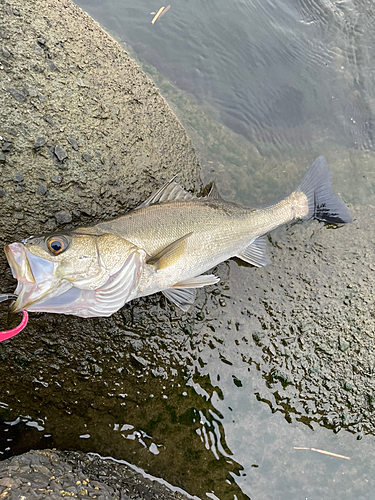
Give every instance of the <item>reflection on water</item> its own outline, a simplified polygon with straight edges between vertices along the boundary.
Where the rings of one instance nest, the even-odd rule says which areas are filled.
[[[364,0],[349,1],[301,0],[276,1],[262,0],[204,2],[197,0],[175,2],[165,16],[153,26],[150,22],[150,3],[145,0],[136,3],[111,0],[105,1],[105,10],[97,0],[78,0],[79,4],[109,29],[114,31],[130,45],[142,60],[153,65],[179,88],[192,94],[201,102],[210,103],[219,113],[223,123],[259,146],[263,143],[275,145],[276,149],[283,150],[288,146],[303,147],[318,141],[332,146],[373,148],[373,111],[374,93],[373,78],[374,58],[373,54],[375,13],[371,2]]]
[[[373,89],[373,13],[370,2],[308,0],[215,2],[179,1],[153,26],[149,12],[158,8],[146,1],[128,2],[83,0],[78,3],[131,44],[138,55],[199,101],[199,108],[161,76],[153,72],[154,79],[181,114],[181,118],[203,153],[203,177],[207,182],[215,177],[224,196],[250,205],[269,202],[288,193],[296,185],[312,160],[324,152],[333,170],[335,190],[354,207],[355,220],[350,227],[336,229],[314,222],[280,229],[268,238],[272,265],[257,270],[234,259],[215,270],[222,280],[217,286],[198,291],[197,302],[187,315],[176,310],[159,295],[137,300],[109,319],[82,320],[36,314],[30,324],[27,348],[21,336],[0,345],[2,445],[3,456],[45,446],[85,450],[125,460],[199,497],[270,499],[318,498],[371,499],[374,491],[374,439],[375,386],[374,309],[372,290],[374,247],[371,228],[374,220]],[[311,447],[350,457],[350,461],[314,452]],[[6,309],[0,309],[0,319],[5,321]]]

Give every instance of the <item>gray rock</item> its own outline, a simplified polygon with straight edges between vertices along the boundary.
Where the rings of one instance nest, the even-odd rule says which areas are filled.
[[[46,139],[43,137],[38,137],[34,142],[34,147],[37,148],[41,147],[46,144]]]
[[[67,154],[66,152],[60,145],[56,145],[54,149],[54,152],[57,157],[60,160],[58,161],[62,161],[69,156]]]
[[[60,174],[58,175],[52,176],[51,180],[53,180],[51,181],[57,184],[60,184],[62,182],[63,178],[62,174]]]
[[[77,227],[108,219],[135,207],[176,173],[184,187],[197,190],[200,186],[197,166],[198,160],[183,128],[154,85],[114,39],[103,31],[98,24],[69,0],[9,0],[0,3],[0,18],[9,37],[6,45],[18,57],[3,58],[10,66],[5,89],[17,89],[22,105],[7,91],[0,92],[1,136],[14,146],[4,153],[7,161],[1,164],[1,185],[7,196],[0,199],[0,246],[26,238],[32,234],[50,234],[59,224]],[[33,314],[26,333],[1,344],[0,382],[4,415],[11,408],[10,415],[30,415],[36,422],[41,414],[45,415],[45,432],[34,431],[39,435],[55,433],[53,429],[61,428],[60,438],[69,439],[69,433],[64,433],[65,422],[55,420],[70,413],[70,425],[74,433],[80,427],[85,435],[81,419],[91,412],[99,427],[105,425],[104,441],[112,437],[105,418],[116,405],[124,401],[123,397],[110,397],[107,390],[98,398],[90,396],[92,378],[100,386],[108,374],[97,347],[100,341],[118,351],[112,340],[128,336],[125,319],[120,314],[115,325],[113,317],[87,322],[72,316],[46,314]],[[53,456],[44,463],[33,454],[24,466],[26,472],[19,475],[35,486],[37,473],[45,481],[45,473],[32,470],[40,463],[51,470],[54,466],[56,480],[50,480],[50,494],[23,483],[13,496],[60,498],[60,491],[83,480],[77,471],[89,478],[90,482],[81,488],[92,496],[101,494],[109,498],[127,498],[128,469],[120,469],[110,485],[111,472],[103,464],[87,457],[75,458],[67,465],[66,457],[55,462]],[[58,174],[58,155],[42,146],[37,155],[33,142],[43,136],[48,144],[65,148],[70,164],[63,176]],[[0,251],[1,290],[14,290],[14,282],[4,253]],[[75,364],[87,353],[92,355],[101,371],[89,364],[87,379],[82,378]],[[128,345],[122,338],[124,361],[112,372],[119,377],[117,370],[128,365],[135,370],[131,363],[125,361]],[[94,116],[98,109],[109,109],[110,115],[99,124]],[[45,57],[52,58],[59,70],[58,76],[47,70]],[[82,152],[99,152],[104,164],[93,154],[90,163],[82,160]],[[27,97],[19,90],[31,86],[36,89],[39,97]],[[16,463],[1,460],[0,477],[8,477],[7,466]],[[135,112],[129,102],[129,95],[145,104]],[[113,180],[110,197],[100,195],[102,187],[109,187],[108,180]],[[22,18],[6,12],[9,5],[19,10]],[[78,475],[72,484],[66,475],[69,469]],[[91,479],[102,485],[100,491],[90,487]],[[77,77],[91,87],[83,88],[76,84]],[[7,443],[13,453],[18,440]],[[27,439],[22,439],[22,446],[35,446]],[[13,179],[18,172],[24,180],[14,183]],[[67,446],[80,446],[74,437]],[[15,212],[22,214],[24,219],[14,219]],[[55,44],[62,41],[64,45],[64,52]],[[107,470],[107,476],[99,476],[99,470]],[[90,409],[85,405],[90,399],[94,406]],[[69,399],[73,394],[80,407]],[[138,379],[131,379],[130,385],[136,386]],[[49,188],[45,196],[40,193],[45,190],[40,185]],[[150,483],[150,495],[157,488]],[[34,488],[33,493],[25,491],[20,488]],[[42,54],[35,51],[36,44],[41,48]],[[88,215],[84,215],[82,207],[87,207]],[[65,138],[75,138],[68,145]],[[52,369],[51,365],[60,366],[60,370]],[[129,178],[135,179],[133,184],[127,183]],[[141,497],[134,489],[134,498]],[[102,408],[94,407],[98,400]],[[5,325],[4,310],[1,324]],[[70,384],[74,382],[78,393]]]
[[[46,61],[49,68],[51,72],[59,71],[58,67],[56,66],[52,60],[48,59]]]
[[[64,224],[69,223],[72,221],[72,217],[71,214],[67,211],[60,211],[55,214],[55,218],[58,224]]]
[[[11,54],[9,50],[4,46],[2,48],[2,52],[3,56],[7,58],[11,57]]]
[[[45,195],[46,194],[48,190],[46,186],[44,185],[39,185],[37,189],[37,193],[41,195]]]
[[[11,142],[5,142],[2,147],[2,151],[4,152],[8,152],[12,149],[13,145]]]
[[[91,156],[88,154],[83,154],[82,157],[88,164],[91,160]]]
[[[47,498],[53,500],[60,500],[64,498],[78,497],[83,499],[112,500],[118,499],[127,500],[149,500],[153,498],[160,500],[184,500],[188,497],[178,492],[174,492],[165,485],[144,477],[138,472],[124,464],[120,464],[112,460],[104,460],[96,456],[73,452],[64,452],[46,449],[39,451],[32,451],[0,462],[0,486],[3,490],[8,489],[4,497],[18,499]]]
[[[18,183],[23,181],[24,179],[23,175],[19,172],[18,172],[14,175],[13,179],[15,183],[16,182]]]
[[[7,88],[8,92],[12,95],[15,100],[20,103],[24,103],[26,101],[26,97],[20,92],[14,88]]]
[[[71,145],[73,149],[77,151],[78,149],[78,144],[76,140],[73,138],[71,137],[67,139],[68,141]]]

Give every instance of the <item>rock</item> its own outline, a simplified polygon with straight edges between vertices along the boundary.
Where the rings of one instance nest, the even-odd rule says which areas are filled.
[[[57,157],[60,160],[58,161],[62,161],[69,156],[67,154],[66,152],[60,145],[56,145],[54,149],[54,152]]]
[[[0,199],[0,247],[36,234],[48,235],[59,226],[83,227],[121,214],[135,207],[176,173],[183,187],[198,191],[200,184],[197,165],[199,161],[183,128],[153,83],[112,37],[103,31],[98,24],[69,0],[9,0],[0,3],[0,18],[8,37],[6,43],[13,56],[9,58],[0,57],[9,64],[4,91],[0,91],[0,126],[1,144],[12,144],[4,154],[7,160],[1,163],[1,186],[7,195]],[[70,427],[73,433],[82,427],[80,434],[90,433],[80,424],[90,412],[100,428],[102,417],[124,402],[123,396],[110,397],[107,390],[97,398],[90,395],[92,378],[99,387],[108,374],[97,347],[99,341],[119,352],[113,341],[119,337],[124,356],[123,365],[116,366],[112,373],[122,379],[128,365],[135,371],[134,365],[124,360],[130,345],[125,340],[132,335],[120,313],[117,325],[111,317],[87,322],[73,316],[34,313],[25,333],[1,344],[0,383],[2,391],[2,419],[10,422],[15,415],[29,415],[36,421],[43,412],[45,433],[28,427],[42,437],[61,429],[60,438],[69,439],[70,432],[65,432],[65,422],[56,422],[56,414],[66,415],[70,411]],[[23,493],[24,498],[32,498],[36,495],[61,498],[60,491],[76,485],[63,474],[68,470],[88,472],[91,462],[87,456],[78,459],[88,461],[88,468],[74,468],[64,460],[55,461],[41,455],[38,462],[50,469],[56,463],[56,471],[63,480],[61,487],[52,479],[49,484],[52,492]],[[14,290],[15,283],[4,253],[0,251],[1,290]],[[97,365],[103,372],[91,366],[86,380],[74,367],[84,351],[98,359]],[[42,472],[33,472],[37,455],[31,455],[28,465],[30,483],[35,484],[38,477],[45,478]],[[107,120],[98,121],[94,116],[98,109],[110,110]],[[35,147],[33,142],[42,137],[53,147],[50,155],[46,146]],[[37,97],[27,96],[20,90],[31,86],[38,92]],[[47,56],[60,69],[52,74],[46,64]],[[89,484],[80,487],[92,496],[100,492]],[[129,96],[143,103],[136,111],[129,104]],[[1,461],[3,477],[9,476],[7,466],[16,462]],[[15,439],[5,445],[14,453],[20,441]],[[100,411],[85,405],[89,401],[100,401]],[[21,438],[22,447],[35,447],[31,440]],[[82,160],[82,152],[92,152],[90,163]],[[123,484],[122,490],[127,491],[119,472],[113,484]],[[69,162],[69,168],[60,175],[61,161]],[[102,187],[110,188],[111,196],[100,196]],[[80,440],[73,437],[66,446],[79,446]],[[102,438],[112,440],[105,418],[106,430]],[[99,494],[110,498],[107,485]],[[18,316],[9,314],[11,323],[19,320]],[[130,378],[130,386],[137,387],[137,379]],[[75,80],[80,78],[87,87],[80,87]],[[21,17],[13,15],[13,7],[20,11]],[[93,471],[102,465],[95,459]],[[103,485],[103,478],[97,473],[97,482]],[[65,443],[55,440],[56,446],[65,447]],[[15,219],[14,213],[22,214],[24,219]],[[85,215],[82,207],[88,207],[89,215]],[[68,398],[73,395],[79,407]],[[51,369],[51,365],[60,366],[60,370]],[[63,51],[55,44],[64,43]],[[14,96],[6,89],[15,89]],[[61,155],[57,146],[66,151]],[[75,383],[78,393],[70,386]],[[94,451],[101,452],[99,444]],[[123,368],[124,374],[116,371]]]
[[[174,491],[165,485],[143,476],[127,465],[118,463],[113,460],[104,460],[99,457],[77,452],[63,452],[46,449],[29,452],[0,462],[0,488],[4,490],[2,494],[5,498],[27,499],[32,498],[47,498],[53,500],[75,497],[87,499],[95,498],[105,500],[120,498],[124,500],[144,500],[155,498],[162,500],[187,500],[188,497],[179,492]]]
[[[41,147],[46,144],[46,139],[43,137],[38,137],[34,142],[34,147],[37,148]]]
[[[67,211],[60,211],[62,212],[58,212],[55,214],[55,218],[58,224],[64,224],[69,223],[72,221],[72,217],[70,213]]]
[[[9,152],[12,148],[12,143],[10,142],[5,142],[2,147],[2,151],[5,152]]]
[[[73,149],[77,151],[78,149],[78,144],[76,140],[73,138],[71,137],[67,139],[69,143],[70,143],[73,148]]]
[[[24,179],[23,175],[19,172],[18,172],[14,175],[13,180],[13,181],[18,183],[23,181]]]
[[[24,103],[26,101],[26,97],[20,92],[18,91],[14,88],[7,88],[8,92],[12,95],[14,99],[20,103]]]
[[[4,46],[2,48],[2,52],[3,56],[7,58],[11,57],[11,54],[9,50]]]
[[[87,154],[83,154],[82,157],[88,164],[91,160],[91,156]]]
[[[57,175],[53,176],[52,175],[51,181],[57,184],[60,184],[62,182],[63,178],[62,174]]]
[[[46,186],[44,185],[39,185],[37,189],[37,193],[41,195],[45,195],[46,194],[48,190]]]
[[[51,72],[59,71],[58,67],[56,66],[52,60],[48,59],[46,61],[49,68]]]

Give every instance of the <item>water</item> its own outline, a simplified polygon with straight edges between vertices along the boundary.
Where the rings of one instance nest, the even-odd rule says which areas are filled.
[[[213,270],[222,280],[213,290],[199,290],[196,306],[186,315],[176,312],[158,296],[140,300],[108,320],[67,319],[68,332],[61,332],[56,318],[56,331],[45,330],[43,316],[35,318],[34,352],[25,352],[20,339],[0,348],[3,365],[13,371],[13,379],[2,387],[3,456],[42,446],[79,449],[128,461],[196,496],[223,499],[373,499],[374,486],[374,433],[375,389],[374,310],[372,292],[374,245],[372,234],[374,217],[373,130],[374,89],[373,78],[374,15],[371,1],[335,1],[176,1],[161,19],[152,26],[150,13],[161,6],[147,1],[85,0],[77,3],[134,51],[182,121],[202,157],[202,178],[206,183],[214,178],[224,196],[250,205],[268,202],[290,192],[314,158],[324,153],[333,171],[335,189],[352,208],[356,219],[350,227],[335,229],[316,223],[295,225],[275,231],[270,238],[271,266],[257,270],[234,259]],[[340,456],[327,455],[311,449],[327,451]]]

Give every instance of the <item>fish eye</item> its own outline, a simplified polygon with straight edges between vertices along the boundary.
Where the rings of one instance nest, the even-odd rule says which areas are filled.
[[[65,251],[68,247],[68,242],[64,237],[60,236],[53,236],[48,239],[46,243],[47,245],[48,250],[54,255],[58,255]]]

